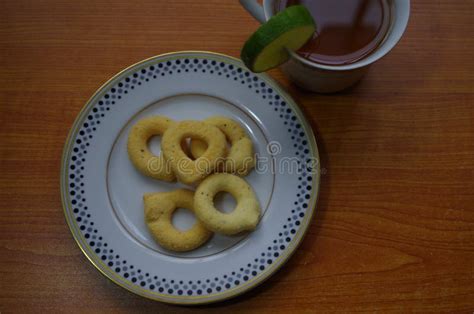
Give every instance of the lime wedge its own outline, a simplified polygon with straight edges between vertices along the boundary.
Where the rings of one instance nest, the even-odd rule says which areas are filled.
[[[244,45],[241,52],[241,58],[247,67],[254,72],[263,72],[275,67],[287,61],[289,57],[288,50],[298,50],[311,38],[315,31],[315,23],[309,11],[302,4],[289,7],[272,17],[257,30],[247,41]]]

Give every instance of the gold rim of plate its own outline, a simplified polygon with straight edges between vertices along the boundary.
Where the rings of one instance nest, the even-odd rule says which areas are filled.
[[[70,141],[76,133],[86,111],[95,103],[93,100],[104,94],[104,90],[114,81],[123,78],[126,74],[142,67],[155,60],[166,61],[195,56],[211,56],[213,60],[227,62],[241,67],[245,66],[239,59],[223,54],[207,51],[194,51],[190,50],[173,52],[157,55],[140,61],[119,72],[102,85],[87,101],[77,116],[72,127],[69,132],[63,149],[61,165],[60,180],[61,200],[66,221],[77,244],[86,257],[100,273],[116,284],[134,293],[149,299],[172,304],[189,305],[212,303],[229,299],[241,295],[262,283],[282,267],[285,263],[294,253],[304,237],[312,220],[319,193],[320,179],[320,170],[319,155],[313,131],[302,112],[290,96],[267,74],[255,74],[266,83],[278,92],[278,93],[294,111],[308,138],[311,155],[317,158],[317,168],[312,177],[314,185],[308,205],[309,214],[305,215],[297,232],[282,254],[267,268],[256,276],[241,285],[214,294],[197,296],[178,296],[160,293],[143,288],[121,277],[100,259],[87,243],[75,220],[70,217],[68,210],[71,206],[65,185],[68,166],[69,156],[71,149]]]

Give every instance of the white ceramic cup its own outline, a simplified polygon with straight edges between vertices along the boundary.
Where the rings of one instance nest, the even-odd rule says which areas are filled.
[[[405,30],[408,22],[410,11],[410,0],[387,0],[391,8],[391,23],[388,32],[383,41],[376,50],[364,58],[351,64],[335,66],[319,64],[303,58],[294,52],[290,52],[291,56],[290,60],[282,65],[282,70],[290,79],[303,88],[311,91],[323,93],[329,93],[339,91],[351,86],[361,79],[368,69],[370,65],[378,60],[388,53],[399,41]],[[263,23],[276,13],[277,7],[279,0],[263,0],[263,7],[258,4],[256,0],[240,0],[241,5],[259,22]]]

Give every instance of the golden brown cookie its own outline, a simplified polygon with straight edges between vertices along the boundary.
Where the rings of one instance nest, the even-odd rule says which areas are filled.
[[[128,137],[128,145],[127,145],[129,157],[134,166],[143,174],[156,179],[170,182],[175,180],[175,176],[168,162],[167,163],[162,154],[158,156],[152,154],[148,148],[148,142],[150,138],[156,135],[161,135],[172,125],[176,123],[169,118],[162,116],[152,116],[154,117],[145,118],[141,120],[132,127]]]
[[[221,165],[218,170],[223,172],[234,173],[243,176],[247,175],[255,165],[255,159],[252,141],[248,136],[240,124],[232,119],[220,116],[216,116],[205,119],[204,121],[217,127],[223,132],[231,146],[228,154],[225,160]],[[203,155],[207,148],[207,146],[205,142],[198,140],[192,140],[190,146],[192,155],[195,159]]]
[[[169,250],[182,252],[192,250],[202,245],[211,237],[212,233],[198,220],[189,230],[181,231],[175,228],[172,223],[172,215],[177,208],[185,208],[194,212],[193,198],[194,194],[191,190],[179,189],[169,192],[149,193],[144,195],[145,221],[155,240],[163,247]]]
[[[233,235],[245,231],[254,230],[258,223],[261,211],[259,203],[253,190],[249,184],[243,179],[235,175],[224,173],[217,173],[208,177],[201,182],[197,188],[194,198],[194,205],[195,213],[198,218],[208,229],[218,233],[229,235]],[[233,211],[229,213],[223,213],[216,209],[214,205],[214,198],[218,192],[229,192],[236,200],[237,205]]]
[[[226,147],[226,142],[224,134],[216,127],[210,124],[198,121],[185,120],[177,123],[169,127],[163,135],[162,142],[162,148],[165,159],[169,162],[173,171],[176,175],[178,180],[186,184],[191,184],[204,178],[215,170],[219,162],[223,161],[225,157]],[[195,160],[190,159],[180,145],[186,138],[197,139],[203,141],[208,145],[208,149],[200,157]]]

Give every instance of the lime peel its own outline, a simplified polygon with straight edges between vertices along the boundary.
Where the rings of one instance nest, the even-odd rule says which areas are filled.
[[[263,72],[275,67],[285,62],[289,59],[288,49],[294,51],[302,47],[313,35],[316,29],[315,23],[309,11],[302,5],[295,5],[287,8],[269,19],[266,23],[262,24],[256,32],[247,40],[242,49],[241,54],[241,58],[247,67],[254,72]]]

